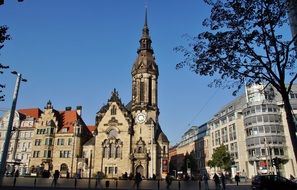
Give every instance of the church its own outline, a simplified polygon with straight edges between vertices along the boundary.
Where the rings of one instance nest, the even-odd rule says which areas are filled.
[[[147,20],[147,13],[146,11],[144,25],[142,31],[142,35],[139,41],[140,45],[137,51],[137,56],[136,60],[132,66],[132,99],[126,106],[122,103],[118,92],[114,89],[108,101],[96,114],[96,128],[93,139],[92,139],[84,145],[84,154],[89,156],[93,163],[93,172],[102,172],[107,177],[120,177],[125,173],[134,175],[138,172],[145,178],[160,177],[164,178],[169,170],[168,159],[169,140],[163,132],[159,124],[158,89],[158,80],[159,72],[157,63],[155,61],[154,52],[151,45],[152,41],[149,34],[149,30]],[[95,149],[89,147],[93,144]]]

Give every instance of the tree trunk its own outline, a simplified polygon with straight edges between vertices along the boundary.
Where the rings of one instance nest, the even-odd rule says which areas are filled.
[[[286,112],[286,116],[287,122],[289,133],[291,140],[292,145],[294,154],[295,156],[295,161],[297,157],[297,145],[296,128],[295,121],[294,119],[293,112],[289,99],[289,94],[287,93],[282,93],[281,95],[283,100],[285,112]]]

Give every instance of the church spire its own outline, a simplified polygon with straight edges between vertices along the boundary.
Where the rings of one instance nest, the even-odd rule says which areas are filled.
[[[138,53],[140,53],[142,51],[147,51],[153,54],[153,49],[151,48],[151,44],[152,42],[149,35],[149,31],[147,19],[147,7],[145,10],[145,15],[144,26],[142,30],[142,36],[139,42],[140,42],[140,47],[137,52]]]
[[[143,38],[145,36],[149,37],[149,31],[147,21],[147,7],[145,10],[145,18],[143,32]]]

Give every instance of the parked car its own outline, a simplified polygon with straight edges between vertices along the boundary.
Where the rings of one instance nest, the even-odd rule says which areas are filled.
[[[297,190],[297,183],[294,182],[281,176],[275,175],[256,175],[252,180],[252,189],[255,190]]]

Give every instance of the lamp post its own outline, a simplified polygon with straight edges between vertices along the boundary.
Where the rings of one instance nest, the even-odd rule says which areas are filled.
[[[8,124],[7,131],[3,148],[3,151],[1,159],[0,168],[0,186],[2,186],[3,179],[6,169],[6,163],[8,152],[10,141],[12,128],[16,106],[18,95],[20,83],[21,81],[26,82],[28,81],[24,78],[23,79],[21,74],[16,72],[17,71],[13,71],[12,74],[17,75],[17,77],[13,95],[13,99],[11,108],[10,113]]]

